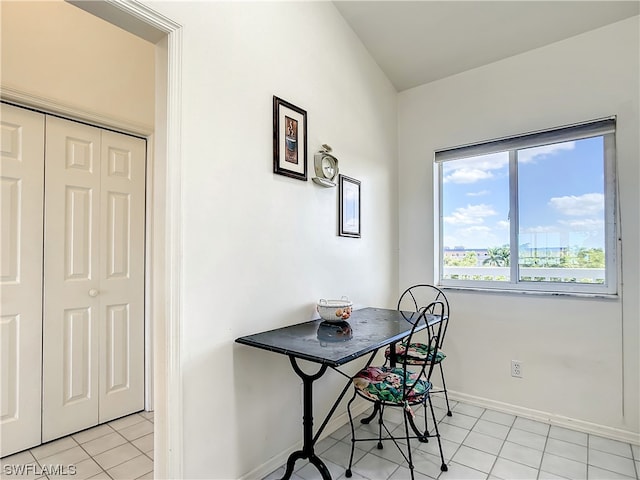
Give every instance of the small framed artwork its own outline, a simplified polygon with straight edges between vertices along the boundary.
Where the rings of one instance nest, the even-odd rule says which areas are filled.
[[[339,236],[361,238],[361,214],[360,201],[361,197],[360,192],[361,182],[353,178],[343,175],[339,175],[339,225],[338,232]]]
[[[304,110],[275,96],[273,96],[273,169],[274,173],[305,181],[307,180],[307,114]]]

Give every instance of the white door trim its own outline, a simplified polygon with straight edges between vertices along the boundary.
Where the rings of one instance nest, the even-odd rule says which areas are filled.
[[[154,453],[154,478],[183,478],[183,428],[181,358],[182,240],[181,209],[181,130],[182,64],[182,29],[180,25],[136,1],[122,0],[103,0],[96,2],[77,2],[78,7],[104,7],[104,12],[92,11],[96,15],[130,32],[149,39],[159,32],[164,34],[163,38],[151,40],[156,42],[156,91],[153,180],[153,204],[151,236],[153,240],[152,252],[151,301],[154,329]]]

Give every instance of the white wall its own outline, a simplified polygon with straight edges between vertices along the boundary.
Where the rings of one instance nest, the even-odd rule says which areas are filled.
[[[184,25],[182,142],[184,266],[183,279],[184,476],[190,478],[238,478],[293,447],[301,438],[301,407],[299,382],[285,357],[234,344],[237,336],[311,319],[317,299],[349,295],[356,304],[390,306],[397,294],[396,93],[331,3],[280,4],[202,3],[153,3],[152,7]],[[2,86],[127,123],[153,124],[153,61],[154,47],[66,3],[3,3]],[[337,191],[272,174],[272,99],[274,94],[307,110],[309,156],[323,143],[329,143],[340,160],[341,172],[362,180],[362,239],[337,238]],[[329,375],[318,385],[319,413],[326,410],[343,379]],[[138,80],[138,84],[122,86],[123,79]]]
[[[540,417],[574,424],[578,428],[592,429],[638,441],[640,397],[639,392],[639,336],[640,248],[638,204],[639,158],[639,21],[638,16],[567,40],[423,86],[399,93],[399,115],[400,287],[433,278],[433,236],[432,159],[435,150],[614,115],[618,117],[617,145],[623,253],[623,295],[615,300],[451,291],[452,319],[447,347],[447,386],[469,400],[492,403]],[[510,359],[524,362],[524,379],[510,378]]]
[[[285,357],[233,343],[238,336],[311,319],[317,299],[349,295],[357,305],[391,306],[397,295],[397,132],[396,92],[330,2],[292,3],[152,2],[151,7],[183,25],[182,147],[184,280],[182,361],[184,385],[184,477],[189,478],[239,478],[296,446],[302,437],[300,383]],[[108,38],[109,33],[129,35],[66,3],[2,3],[2,86],[127,123],[153,123],[153,78],[140,74],[123,53],[137,48]],[[272,99],[274,94],[308,111],[309,173],[312,177],[312,154],[323,143],[329,143],[340,160],[341,172],[362,181],[362,239],[337,237],[337,190],[272,174]],[[330,373],[317,386],[318,420],[345,381]],[[109,72],[138,80],[144,89],[134,101],[127,96],[136,86],[113,85]],[[106,58],[123,61],[104,70]],[[132,62],[148,64],[134,53]]]
[[[182,101],[183,249],[182,363],[184,383],[184,476],[188,478],[239,478],[299,443],[302,434],[300,384],[286,357],[233,343],[238,336],[309,320],[318,298],[348,296],[359,305],[391,306],[397,294],[397,175],[396,92],[330,2],[207,2],[150,3],[152,8],[183,25]],[[362,239],[341,238],[336,235],[337,190],[272,174],[272,98],[274,94],[308,111],[309,156],[323,143],[330,144],[340,161],[341,172],[362,181]],[[329,373],[315,386],[320,402],[318,414],[327,409],[343,379]]]
[[[154,123],[154,45],[97,18],[61,0],[1,2],[0,83],[3,89],[17,90],[32,97],[97,115],[130,126],[138,133],[151,133]]]

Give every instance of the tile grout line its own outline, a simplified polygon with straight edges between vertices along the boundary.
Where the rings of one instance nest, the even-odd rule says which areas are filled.
[[[585,464],[586,462],[586,477],[589,478],[589,466],[590,454],[591,436],[590,434],[587,434],[587,454]],[[632,454],[633,456],[633,451]]]
[[[111,470],[124,464],[130,461],[138,458],[142,456],[149,458],[143,453],[139,454],[141,455],[137,455],[122,462],[109,468],[109,470]],[[109,477],[113,479],[114,478],[106,469],[105,472]],[[142,475],[145,475],[150,472],[146,472]],[[150,470],[153,471],[153,470],[154,469]]]
[[[469,431],[468,432],[464,437],[457,448],[455,450],[453,454],[452,453],[448,466],[452,461],[453,463],[453,459],[463,445],[465,440],[466,440],[472,431],[473,429],[477,424],[481,417],[486,411],[486,409],[484,409],[484,411],[477,417],[476,418],[471,427],[472,428],[466,429]],[[438,476],[438,480],[443,475],[447,473],[448,472],[442,472],[442,470]],[[454,407],[452,414],[453,412],[458,413],[456,412],[455,411],[455,407],[459,405],[458,401]],[[441,425],[444,419],[444,416],[440,421]],[[464,466],[471,468],[473,468],[466,465]],[[468,446],[467,446],[469,448],[473,448]],[[447,424],[449,424],[448,421]],[[445,416],[446,418],[446,413]],[[493,469],[493,464],[492,467]],[[489,475],[488,473],[487,476]]]
[[[541,435],[530,431],[517,428],[515,424],[518,418],[525,418],[523,417],[515,416],[514,420],[510,426],[505,438],[503,439],[486,434],[485,435],[498,440],[501,440],[502,444],[497,454],[493,455],[497,458],[493,463],[491,470],[487,475],[491,475],[495,466],[495,464],[499,458],[503,458],[519,465],[520,465],[538,470],[538,476],[540,476],[543,457],[546,452],[546,448],[549,438],[550,427],[545,434],[545,443],[541,450],[536,448],[513,442],[512,443],[518,447],[527,448],[538,451],[542,454],[539,467],[537,468],[525,463],[515,460],[505,458],[500,456],[500,455],[503,450],[508,439],[509,434],[514,430],[520,431],[531,434],[543,436]],[[472,446],[464,445],[468,448],[484,453],[490,454],[489,453]],[[486,421],[498,425],[508,426],[503,424],[484,419]],[[574,459],[560,455],[556,455],[562,458],[575,461]],[[549,427],[552,425],[543,422],[539,422]],[[477,470],[473,467],[460,463],[462,465]],[[465,439],[474,430],[470,430]],[[456,454],[459,449],[461,447],[457,447]],[[479,417],[476,419],[479,420],[483,418]],[[575,443],[567,442],[576,445]]]
[[[479,432],[475,432],[501,441],[501,445],[498,451],[495,455],[471,446],[467,446],[467,448],[492,455],[496,457],[489,472],[486,473],[488,477],[492,475],[495,465],[500,458],[528,467],[533,468],[526,464],[500,456],[500,455],[504,448],[509,435],[514,429],[528,433],[534,433],[514,427],[516,420],[521,417],[514,415],[514,420],[508,427],[510,428],[504,438],[495,437],[489,434]],[[507,425],[485,419],[483,420],[497,425],[507,426]],[[531,448],[514,442],[510,442],[520,447]],[[477,417],[479,421],[482,417]],[[474,468],[467,465],[468,468]],[[485,409],[487,412],[489,409]]]
[[[515,422],[518,417],[514,415],[514,420],[510,426],[508,431],[503,440],[502,438],[502,443],[496,455],[496,459],[495,459],[491,468],[488,474],[487,473],[487,478],[488,478],[492,475],[495,468],[496,462],[497,464],[498,459],[503,458],[500,455],[504,448],[507,441],[507,439],[512,430],[513,430]],[[487,411],[487,409],[484,410]],[[496,477],[499,478],[501,477]]]
[[[101,439],[108,435],[115,433],[126,442],[108,449],[94,455],[92,455],[83,447],[83,443],[80,443],[74,436],[78,433],[69,435],[70,438],[82,449],[95,464],[99,467],[101,471],[88,478],[91,478],[102,473],[106,474],[109,478],[113,479],[112,475],[109,474],[108,470],[112,469],[140,456],[144,456],[153,462],[153,460],[144,452],[132,442],[149,434],[145,434],[131,440],[125,437],[119,430],[115,428],[109,422],[102,424],[89,428],[82,431],[87,431],[93,428],[97,428],[103,425],[108,426],[112,431],[103,435],[101,435],[85,442],[84,443],[88,443],[92,441]],[[97,456],[111,451],[122,446],[128,443],[135,449],[139,452],[139,455],[136,455],[133,457],[110,467],[109,469],[105,469],[96,459]],[[137,412],[130,416],[137,415],[143,419],[143,420],[153,424],[150,420],[144,417]],[[49,456],[56,455],[67,451],[76,447],[74,446],[64,450],[55,453]],[[142,423],[142,421],[125,426],[120,430]],[[35,461],[39,463],[38,459]],[[125,416],[120,418],[126,418]],[[142,475],[146,475],[148,472]],[[85,461],[85,459],[80,461]],[[121,419],[117,419],[116,421]]]
[[[601,466],[593,465],[589,465],[590,450],[592,449],[598,452],[625,459],[629,459],[629,457],[624,456],[617,453],[610,452],[591,446],[592,434],[587,434],[587,458],[586,462],[587,470],[587,478],[589,466],[608,472],[610,472],[616,475],[622,475],[627,476],[626,474],[620,473]],[[636,479],[640,478],[639,475],[635,460],[635,456],[633,450],[633,444],[629,443],[628,444],[631,450],[631,460],[633,464],[634,468],[635,474]],[[626,444],[626,442],[621,442],[617,440],[613,440],[613,441],[622,443]],[[612,440],[605,437],[600,437],[606,440]],[[600,436],[594,435],[598,437]]]
[[[53,456],[61,454],[79,446],[80,446],[78,442],[70,435],[69,436],[60,438],[61,439],[56,439],[28,450],[34,458],[37,464],[43,469],[43,463],[40,463]],[[52,443],[65,438],[69,438],[77,444],[75,445],[64,449],[51,454],[39,459],[33,454],[32,450],[33,450],[43,445],[51,444]]]
[[[400,464],[398,464],[396,468],[392,471],[390,475],[387,476],[387,480],[391,478],[400,468]]]
[[[107,470],[94,458],[105,453],[109,452],[126,444],[127,443],[131,443],[124,436],[120,434],[120,432],[114,429],[109,425],[114,431],[115,433],[125,440],[125,443],[120,444],[108,449],[98,453],[94,455],[92,455],[88,452],[80,445],[90,457],[92,459],[93,459],[104,472],[107,473]],[[103,437],[99,437],[97,438],[101,438]],[[89,442],[84,442],[87,443]],[[112,468],[114,467],[109,467]]]
[[[146,456],[144,457],[148,458],[153,461],[152,459],[151,459],[135,445],[130,441],[123,436],[118,432],[117,432],[119,435],[123,437],[126,441],[126,443],[117,446],[105,451],[100,454],[108,452],[127,444],[128,443],[140,453],[140,455],[137,455],[124,461],[109,467],[109,469],[104,469],[94,458],[94,460],[108,475],[108,470],[110,470],[127,462],[141,456]],[[143,437],[139,437],[137,438],[141,438]],[[112,479],[111,475],[109,475]]]
[[[547,429],[547,433],[545,437],[545,441],[543,447],[539,465],[538,468],[538,473],[537,477],[539,480],[542,474],[542,466],[544,459],[547,446],[549,442],[549,437],[551,430],[551,426],[549,423],[549,428]]]
[[[100,470],[110,478],[112,478],[106,471],[95,459],[75,438],[74,439],[78,444],[79,446],[100,469]],[[96,475],[92,475],[92,476],[88,478],[91,478],[101,473],[99,471]],[[105,435],[104,436],[98,437],[95,439],[103,438]],[[90,441],[95,440],[94,438]],[[84,442],[87,443],[89,442]]]

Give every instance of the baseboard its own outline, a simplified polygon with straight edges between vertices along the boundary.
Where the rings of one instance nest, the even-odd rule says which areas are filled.
[[[640,445],[640,434],[635,432],[611,427],[550,413],[485,398],[453,391],[449,390],[448,395],[450,399],[514,415],[555,425],[590,434],[592,434],[636,445]]]
[[[266,462],[239,478],[239,480],[253,480],[263,478],[285,464],[290,454],[295,451],[300,450],[302,446],[302,442],[300,441],[279,454],[271,458]],[[327,424],[320,439],[323,439],[349,422],[347,411],[335,417]],[[363,401],[353,405],[352,410],[354,417],[359,415],[371,408],[371,403]]]

